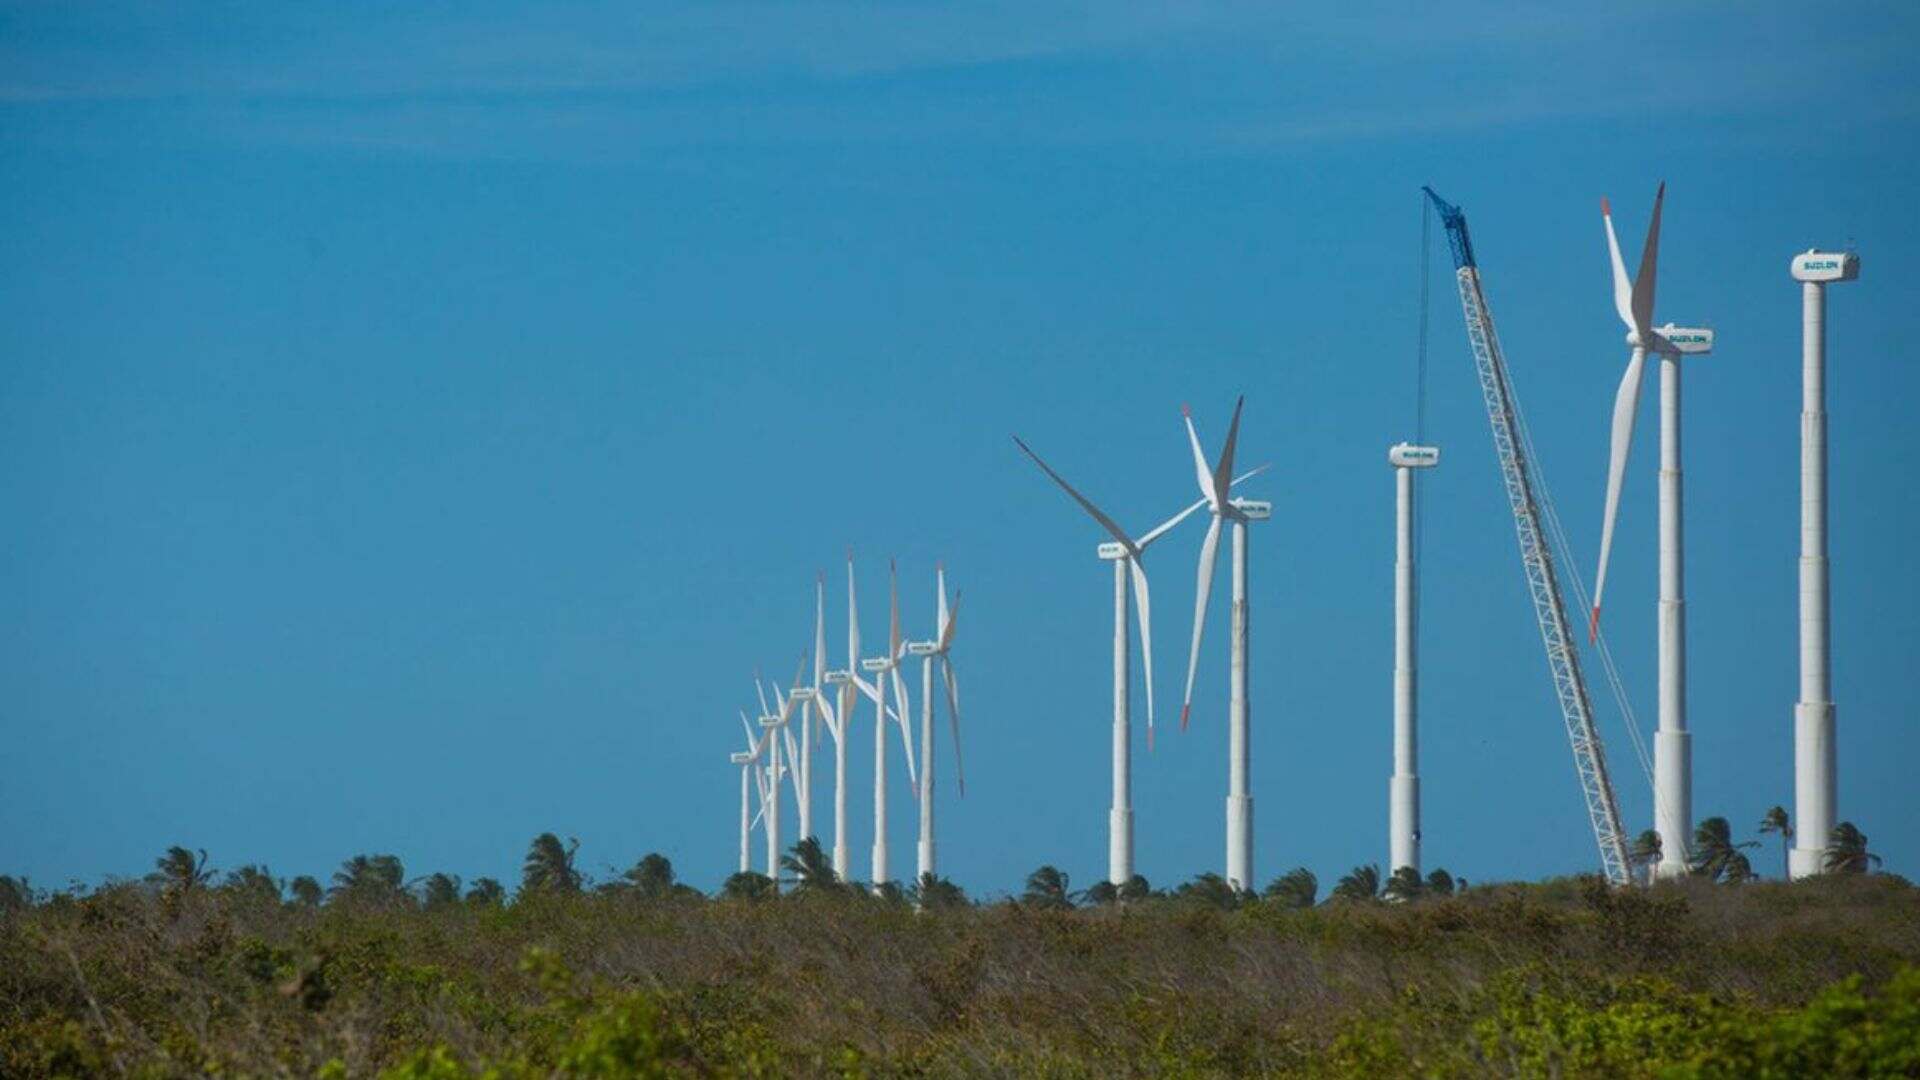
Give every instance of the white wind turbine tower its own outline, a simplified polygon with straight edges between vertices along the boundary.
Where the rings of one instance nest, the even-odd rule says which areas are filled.
[[[1270,502],[1231,498],[1229,488],[1240,417],[1245,397],[1239,398],[1219,460],[1210,473],[1188,410],[1183,411],[1200,489],[1213,516],[1200,552],[1192,639],[1181,723],[1184,731],[1189,721],[1192,693],[1222,522],[1232,523],[1233,580],[1229,728],[1229,789],[1226,818],[1226,878],[1237,890],[1253,889],[1253,814],[1250,787],[1250,746],[1247,653],[1249,637],[1247,524],[1271,518]]]
[[[799,701],[802,690],[797,686],[805,661],[803,655],[801,668],[795,671],[795,693],[784,695],[775,687],[776,712],[768,712],[765,694],[756,675],[756,692],[759,697],[762,713],[758,720],[765,733],[769,756],[767,790],[769,798],[762,809],[766,820],[767,876],[774,881],[774,891],[778,891],[780,864],[780,781],[783,775],[793,779],[798,800],[800,771],[798,767],[785,765],[782,760],[782,745],[784,741],[787,758],[798,758],[798,751],[789,726],[792,708]]]
[[[759,759],[768,739],[757,738],[743,711],[739,717],[747,738],[747,750],[730,754],[731,762],[741,767],[739,850],[739,872],[750,871],[750,833],[756,819],[751,819],[749,789],[750,781],[760,797],[763,815],[765,811],[766,795]]]
[[[1400,443],[1389,448],[1389,461],[1396,473],[1395,635],[1393,773],[1390,779],[1390,845],[1389,874],[1408,866],[1418,873],[1422,867],[1417,742],[1417,589],[1413,513],[1413,470],[1436,467],[1440,460],[1438,448]]]
[[[849,867],[846,825],[846,765],[847,743],[846,723],[851,714],[849,687],[846,678],[833,678],[844,673],[825,671],[826,647],[824,613],[825,574],[823,570],[817,579],[816,600],[816,621],[813,657],[813,683],[808,704],[819,713],[833,743],[835,760],[833,865],[836,877],[845,880]],[[849,656],[857,656],[857,613],[853,611],[850,597],[849,619],[851,644]],[[821,690],[823,683],[838,687],[839,709],[835,708]],[[851,562],[849,584],[851,590]]]
[[[784,713],[770,713],[756,677],[756,693],[760,696],[761,711],[758,722],[763,730],[764,744],[769,759],[761,786],[763,795],[762,812],[766,845],[766,874],[774,883],[774,890],[778,892],[780,845],[780,782],[784,772],[781,757],[781,737],[785,720]]]
[[[910,783],[916,782],[912,740],[907,727],[909,712],[904,681],[898,670],[906,653],[901,632],[896,568],[890,560],[890,614],[888,651],[884,656],[860,659],[861,668],[874,676],[873,684],[860,687],[875,700],[876,716],[874,751],[874,840],[871,856],[872,885],[877,893],[891,880],[887,834],[887,771],[885,765],[886,715],[891,711],[899,728]],[[896,707],[889,711],[884,704],[885,690],[890,682]],[[850,637],[850,655],[858,655],[857,635]],[[849,573],[849,598],[851,607],[853,592],[850,562]]]
[[[1856,254],[1810,250],[1793,258],[1791,276],[1803,284],[1803,407],[1801,417],[1801,552],[1799,562],[1799,700],[1795,707],[1795,845],[1790,855],[1790,874],[1796,879],[1823,873],[1825,853],[1837,814],[1835,707],[1831,698],[1829,582],[1827,552],[1827,451],[1825,397],[1825,291],[1827,283],[1857,280],[1860,263]]]
[[[960,715],[957,684],[950,656],[957,618],[958,594],[950,611],[946,595],[943,567],[936,567],[937,601],[936,634],[932,640],[908,643],[907,654],[922,657],[922,693],[920,749],[918,879],[937,873],[934,827],[933,685],[935,664],[939,666],[949,704],[950,728],[954,745],[957,785],[960,796],[965,798],[964,769],[960,738]]]
[[[1686,708],[1683,530],[1679,362],[1682,355],[1711,352],[1713,331],[1652,326],[1664,186],[1659,185],[1637,276],[1629,282],[1606,200],[1601,200],[1617,311],[1626,328],[1631,354],[1615,403],[1612,424],[1609,473],[1600,556],[1590,618],[1590,639],[1596,639],[1606,572],[1635,416],[1645,356],[1651,350],[1661,358],[1660,464],[1659,485],[1658,722],[1654,758],[1655,826],[1661,840],[1661,859],[1654,873],[1663,878],[1681,877],[1689,872],[1691,833],[1691,754]]]
[[[1016,435],[1013,440],[1029,458],[1088,513],[1114,539],[1098,545],[1097,556],[1114,564],[1112,787],[1112,799],[1109,815],[1109,882],[1117,887],[1127,884],[1134,875],[1133,812],[1131,798],[1130,693],[1130,637],[1126,618],[1130,578],[1142,646],[1144,679],[1147,696],[1147,743],[1151,750],[1155,718],[1148,582],[1140,559],[1148,546],[1208,503],[1205,498],[1195,501],[1175,516],[1136,539],[1129,537],[1116,522],[1076,490]],[[1233,480],[1234,485],[1266,469],[1263,465]]]

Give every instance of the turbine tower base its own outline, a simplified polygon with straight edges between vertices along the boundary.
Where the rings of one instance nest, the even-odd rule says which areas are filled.
[[[1422,869],[1418,818],[1419,796],[1419,780],[1417,775],[1394,775],[1390,781],[1391,840],[1389,875],[1402,867],[1410,867],[1418,872]]]
[[[1690,871],[1689,855],[1691,843],[1691,811],[1687,781],[1690,776],[1691,733],[1684,730],[1663,730],[1656,732],[1656,786],[1655,825],[1661,840],[1661,859],[1654,869],[1654,877],[1665,880],[1686,877]]]
[[[1789,872],[1795,880],[1822,873],[1830,833],[1835,823],[1835,706],[1830,703],[1802,703],[1795,706],[1796,750],[1796,770],[1795,845],[1789,855]]]
[[[1226,879],[1239,890],[1252,891],[1255,887],[1252,880],[1253,812],[1253,800],[1251,796],[1228,796],[1226,810],[1227,842],[1227,868]]]
[[[1110,809],[1109,883],[1117,887],[1124,886],[1130,881],[1134,873],[1132,857],[1133,849],[1133,811],[1129,809]]]

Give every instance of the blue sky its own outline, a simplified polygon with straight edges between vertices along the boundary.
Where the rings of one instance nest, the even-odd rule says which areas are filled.
[[[1590,578],[1612,393],[1623,361],[1596,202],[1610,194],[1632,260],[1657,180],[1669,182],[1658,316],[1717,327],[1720,352],[1688,371],[1686,451],[1695,809],[1744,831],[1791,792],[1800,330],[1791,252],[1857,241],[1865,271],[1830,303],[1834,640],[1842,809],[1901,873],[1920,864],[1911,679],[1919,592],[1906,538],[1919,524],[1909,465],[1920,165],[1920,14],[1903,4],[1559,7],[1360,5],[1289,15],[1263,4],[1043,5],[194,5],[6,3],[0,7],[0,492],[11,525],[0,570],[0,868],[46,885],[142,872],[168,843],[322,877],[354,852],[395,851],[415,873],[511,876],[536,831],[580,837],[582,866],[600,875],[658,849],[705,888],[733,869],[738,721],[756,666],[784,678],[811,635],[813,575],[857,550],[867,641],[884,636],[885,559],[899,557],[909,625],[928,633],[936,559],[968,597],[955,657],[966,685],[967,800],[942,788],[942,870],[987,895],[1054,861],[1084,885],[1105,873],[1110,582],[1089,523],[1016,453],[1016,430],[1123,522],[1143,529],[1194,497],[1178,406],[1191,401],[1211,446],[1244,392],[1243,460],[1277,465],[1249,491],[1277,504],[1253,543],[1256,874],[1384,861],[1390,727],[1392,482],[1383,451],[1412,429],[1423,182],[1465,207],[1548,480]],[[1479,881],[1585,871],[1596,860],[1524,590],[1445,257],[1435,234],[1427,429],[1447,457],[1426,486],[1422,765],[1427,860]],[[1159,884],[1222,868],[1226,605],[1216,603],[1190,730],[1135,749],[1140,869]],[[1655,463],[1650,384],[1615,548],[1608,623],[1635,709],[1653,724]],[[1198,524],[1152,552],[1161,712],[1177,716]],[[1649,824],[1649,788],[1610,706],[1603,727],[1631,826]],[[865,873],[871,755],[853,753],[852,844]],[[894,863],[911,866],[912,813],[896,776]]]

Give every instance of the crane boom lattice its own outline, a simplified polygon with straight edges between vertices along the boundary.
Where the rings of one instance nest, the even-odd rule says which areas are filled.
[[[1525,430],[1478,273],[1464,214],[1426,187],[1447,231],[1470,345],[1515,526],[1525,576],[1605,876],[1614,885],[1630,884],[1626,837],[1579,657],[1573,643],[1541,512],[1542,500],[1536,496]]]

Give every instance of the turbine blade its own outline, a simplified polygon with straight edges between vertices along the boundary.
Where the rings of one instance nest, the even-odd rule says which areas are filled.
[[[888,655],[897,658],[902,647],[900,624],[898,583],[897,578],[897,564],[891,559],[889,563],[890,587],[890,622]]]
[[[811,685],[816,689],[821,686],[826,664],[826,644],[824,614],[824,599],[825,577],[824,571],[819,571],[816,584],[816,622],[813,653],[813,680]]]
[[[1150,742],[1155,723],[1155,702],[1153,684],[1153,659],[1151,637],[1150,599],[1147,579],[1143,567],[1137,559],[1128,559],[1134,589],[1136,617],[1142,644],[1142,668],[1144,673],[1147,702],[1147,727]]]
[[[957,626],[957,615],[960,605],[961,593],[956,592],[953,605],[943,621],[943,628],[938,647],[943,654],[951,646]]]
[[[949,610],[945,585],[943,564],[937,564],[936,570],[937,590],[937,602],[935,640],[944,638],[949,620]]]
[[[1590,645],[1597,637],[1597,629],[1622,484],[1629,453],[1643,371],[1645,350],[1635,348],[1617,392],[1612,421],[1608,479],[1598,566],[1592,600],[1593,608],[1590,617]]]
[[[1640,328],[1635,323],[1632,298],[1633,290],[1626,273],[1619,246],[1611,218],[1609,202],[1604,196],[1601,201],[1604,228],[1608,245],[1613,282],[1614,300],[1619,318],[1630,332],[1638,332]]]
[[[1030,458],[1060,487],[1068,494],[1116,540],[1126,547],[1130,553],[1138,553],[1134,542],[1117,523],[1077,490],[1043,460],[1015,434],[1014,440],[1023,452]],[[1205,505],[1204,500],[1198,505]]]
[[[1222,452],[1211,478],[1215,504],[1225,505],[1230,496],[1232,469],[1237,443],[1237,435],[1244,402],[1244,394],[1237,401]]]
[[[1161,536],[1176,527],[1194,513],[1208,506],[1208,499],[1200,499],[1189,505],[1177,514],[1147,532],[1130,545],[1130,554],[1137,558],[1149,546]]]
[[[749,751],[753,750],[757,741],[753,728],[745,715],[744,710],[739,710],[739,717],[748,741],[748,747]]]
[[[856,584],[852,552],[849,548],[847,560],[848,643],[848,663],[847,668],[850,675],[857,679],[857,671],[861,657],[858,612],[856,594]]]
[[[910,783],[917,784],[913,742],[908,727],[908,719],[910,712],[903,678],[899,674],[897,663],[889,669],[893,686],[896,707],[895,714],[901,737]]]
[[[942,679],[949,703],[950,730],[954,745],[957,788],[960,797],[964,799],[965,793],[964,763],[961,743],[959,697],[955,673],[950,659],[943,654],[941,658]]]
[[[1640,264],[1633,286],[1632,306],[1637,327],[1644,336],[1652,325],[1654,306],[1658,244],[1664,194],[1664,181],[1658,188]]]
[[[800,759],[792,732],[790,727],[784,727],[780,729],[784,738],[785,748],[790,760],[798,763]],[[787,771],[792,778],[792,784],[797,798],[801,798],[800,785],[800,770],[797,766]]]
[[[1222,519],[1217,513],[1212,519],[1202,547],[1198,567],[1196,599],[1189,662],[1181,719],[1181,730],[1186,730],[1190,717],[1191,696],[1203,634],[1204,623],[1211,584],[1214,574]]]
[[[759,671],[756,669],[754,678],[756,693],[759,703],[761,716],[769,715],[769,711],[765,691]]]
[[[1215,498],[1211,474],[1198,438],[1189,406],[1182,404],[1182,414],[1189,440],[1195,467],[1198,486],[1203,497],[1212,505]]]

